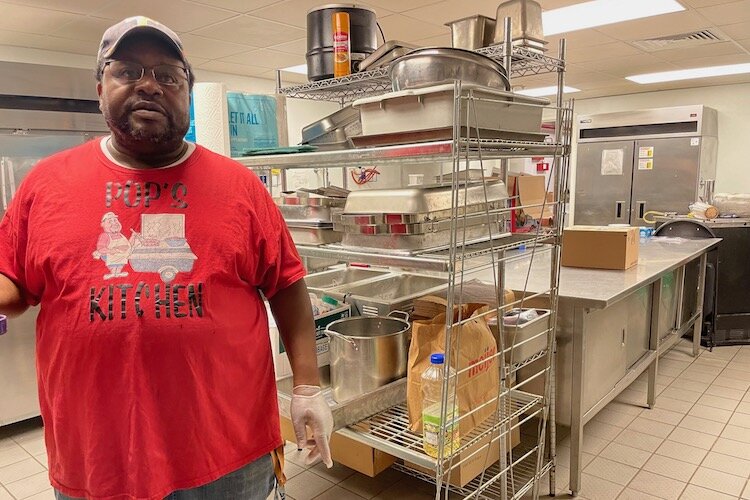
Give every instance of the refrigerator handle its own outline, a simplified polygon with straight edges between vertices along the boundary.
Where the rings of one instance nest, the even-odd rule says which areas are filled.
[[[616,201],[615,204],[615,218],[619,220],[620,218],[621,220],[623,213],[622,215],[623,205],[626,203],[623,201]]]
[[[639,201],[637,202],[638,212],[638,219],[641,220],[644,218],[645,214],[645,208],[646,202],[644,201]]]

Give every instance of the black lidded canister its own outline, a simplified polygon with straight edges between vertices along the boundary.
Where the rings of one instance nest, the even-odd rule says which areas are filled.
[[[350,20],[350,36],[352,68],[355,72],[359,62],[377,49],[377,25],[376,14],[372,9],[352,4],[328,4],[311,9],[307,15],[307,50],[306,57],[308,80],[315,81],[332,78],[334,74],[333,52],[334,54],[332,19],[334,12],[345,12],[349,14]]]

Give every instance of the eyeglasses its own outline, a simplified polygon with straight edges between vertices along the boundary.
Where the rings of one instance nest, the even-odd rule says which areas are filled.
[[[105,62],[105,66],[109,66],[113,78],[118,82],[122,84],[130,84],[140,81],[144,76],[146,69],[149,69],[154,79],[158,84],[166,86],[178,86],[188,79],[188,70],[180,66],[165,64],[147,68],[138,63],[127,61],[111,60]]]

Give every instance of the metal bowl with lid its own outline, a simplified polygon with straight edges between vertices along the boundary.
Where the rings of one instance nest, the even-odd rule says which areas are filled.
[[[418,88],[459,80],[466,84],[474,84],[507,91],[511,89],[505,68],[498,62],[484,55],[471,51],[457,48],[435,47],[415,50],[408,54],[394,61],[389,68],[389,73],[394,91]]]

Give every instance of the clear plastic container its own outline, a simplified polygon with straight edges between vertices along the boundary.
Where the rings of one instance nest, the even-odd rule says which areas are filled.
[[[450,456],[460,448],[459,417],[459,411],[455,396],[456,373],[453,369],[449,368],[448,398],[446,412],[446,422],[444,426],[441,417],[441,413],[443,382],[445,373],[444,353],[431,354],[431,365],[422,373],[422,391],[423,447],[426,453],[434,458],[438,458],[439,446],[439,439],[441,432],[445,432],[444,457]]]

